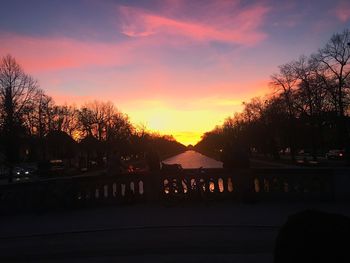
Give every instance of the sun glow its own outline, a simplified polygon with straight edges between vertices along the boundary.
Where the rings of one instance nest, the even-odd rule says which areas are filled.
[[[216,112],[208,110],[181,110],[172,108],[165,106],[136,110],[131,109],[126,111],[130,117],[131,121],[134,123],[144,123],[148,129],[155,132],[166,135],[172,135],[176,140],[185,145],[193,144],[194,145],[199,141],[204,133],[214,128],[217,123],[224,120],[227,116],[227,112]]]

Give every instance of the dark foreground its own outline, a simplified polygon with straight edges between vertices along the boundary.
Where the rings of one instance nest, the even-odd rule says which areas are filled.
[[[1,229],[0,234],[0,261],[53,262],[205,262],[273,262],[274,242],[280,227],[287,219],[288,215],[306,209],[316,209],[350,216],[349,204],[319,203],[274,204],[270,203],[243,204],[227,202],[218,203],[214,202],[206,204],[191,204],[167,208],[162,205],[154,204],[143,204],[127,206],[115,206],[85,210],[22,215],[2,216],[0,220]]]

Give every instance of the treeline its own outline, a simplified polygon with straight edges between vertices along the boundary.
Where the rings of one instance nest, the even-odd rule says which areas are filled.
[[[232,148],[240,149],[242,151],[256,152],[270,155],[278,159],[281,153],[289,153],[293,159],[300,150],[310,151],[314,157],[331,149],[345,149],[349,154],[349,133],[350,123],[349,114],[350,92],[350,31],[346,30],[341,33],[334,34],[325,46],[310,56],[301,56],[295,60],[280,66],[279,71],[271,76],[271,85],[273,92],[264,98],[254,98],[244,104],[243,111],[225,120],[224,124],[217,127],[213,130],[204,134],[201,141],[196,145],[197,150],[218,156],[220,152]]]
[[[179,143],[172,136],[164,136],[154,133],[148,132],[145,127],[137,127],[131,123],[127,115],[119,111],[113,103],[96,101],[86,103],[78,108],[73,105],[56,105],[51,97],[39,88],[38,82],[25,72],[10,54],[1,58],[0,68],[0,153],[2,165],[13,165],[18,162],[29,161],[38,161],[54,159],[72,159],[82,157],[96,163],[102,163],[111,153],[116,151],[125,159],[133,159],[137,160],[143,158],[147,151],[156,151],[161,157],[179,153],[186,147]]]

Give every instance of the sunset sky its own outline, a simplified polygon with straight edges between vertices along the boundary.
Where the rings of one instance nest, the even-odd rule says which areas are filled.
[[[39,80],[40,86],[59,103],[74,103],[78,106],[85,102],[95,100],[112,101],[122,112],[127,113],[134,124],[144,123],[150,130],[172,135],[183,144],[196,144],[203,132],[210,130],[240,109],[242,101],[268,93],[269,76],[276,71],[278,66],[303,54],[308,55],[324,45],[331,35],[350,26],[350,1],[322,0],[299,1],[263,0],[258,1],[220,0],[200,0],[116,1],[70,0],[34,1],[0,0],[0,57],[10,52],[25,70]]]

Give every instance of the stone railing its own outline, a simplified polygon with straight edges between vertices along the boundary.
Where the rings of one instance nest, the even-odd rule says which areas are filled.
[[[206,200],[221,199],[235,196],[238,191],[234,191],[234,186],[232,173],[228,172],[223,169],[188,169],[176,172],[165,172],[160,175],[160,182],[161,198],[167,200],[173,199],[178,201],[183,200]]]
[[[250,194],[258,200],[309,200],[330,201],[334,199],[335,190],[334,185],[336,178],[334,171],[330,169],[306,168],[307,169],[258,169],[252,170],[249,185]]]
[[[341,174],[342,182],[339,186],[337,171],[328,169],[258,169],[238,170],[229,172],[222,169],[185,169],[177,171],[162,171],[153,173],[147,172],[126,174],[114,177],[103,174],[92,176],[81,176],[37,181],[33,182],[8,184],[0,186],[0,211],[4,213],[10,212],[39,210],[85,207],[141,202],[155,202],[159,201],[166,204],[201,200],[205,201],[229,199],[243,201],[248,200],[261,201],[270,200],[275,202],[290,200],[306,200],[329,201],[335,200],[339,189],[343,191],[343,198],[349,198],[348,186],[350,185],[348,173],[343,171]]]
[[[99,175],[91,176],[81,176],[66,178],[59,178],[44,180],[33,182],[17,183],[0,186],[0,210],[5,211],[30,210],[33,208],[40,210],[44,210],[48,208],[53,209],[96,206],[104,204],[115,204],[133,202],[146,200],[146,190],[150,193],[149,185],[150,174],[146,173],[138,174],[136,173],[121,175],[117,177],[108,176],[103,173]]]

